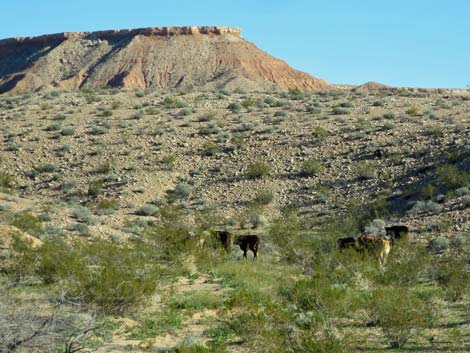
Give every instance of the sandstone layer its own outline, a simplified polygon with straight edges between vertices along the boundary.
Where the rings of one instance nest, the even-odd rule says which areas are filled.
[[[285,90],[294,89],[305,91],[327,90],[331,87],[325,82],[306,73],[295,70],[286,63],[260,50],[253,44],[242,38],[240,29],[229,27],[161,27],[93,32],[69,32],[35,37],[0,39],[0,93],[11,92],[25,92],[46,89],[57,89],[76,90],[85,86],[100,87],[118,87],[140,89],[152,87],[161,89],[203,87],[254,90],[278,87]]]

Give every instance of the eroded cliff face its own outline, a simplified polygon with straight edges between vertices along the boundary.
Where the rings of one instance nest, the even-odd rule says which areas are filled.
[[[189,27],[158,27],[109,31],[64,33],[35,37],[5,39],[0,41],[0,93],[9,92],[24,92],[42,89],[60,89],[75,90],[87,85],[95,87],[105,87],[144,88],[153,87],[163,89],[178,87],[237,88],[237,84],[246,90],[278,87],[282,89],[297,89],[305,91],[327,90],[330,86],[324,81],[294,69],[284,62],[275,58],[260,50],[256,46],[242,38],[240,29],[229,27]]]

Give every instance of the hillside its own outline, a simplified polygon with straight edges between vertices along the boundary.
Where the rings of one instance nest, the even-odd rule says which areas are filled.
[[[23,352],[45,352],[52,347],[65,352],[63,341],[72,340],[86,351],[109,352],[233,353],[256,352],[318,352],[345,353],[371,351],[394,352],[413,351],[466,352],[470,346],[470,115],[469,92],[422,92],[381,88],[367,93],[348,90],[322,92],[278,91],[250,92],[223,90],[94,89],[88,86],[76,92],[54,91],[0,96],[0,234],[4,241],[0,243],[0,352],[9,338],[29,332],[54,314],[45,331],[23,346]],[[336,251],[336,238],[371,233],[384,234],[384,227],[398,224],[410,227],[409,240],[393,245],[387,264],[380,267],[373,254]],[[228,253],[218,247],[209,234],[214,229],[229,229],[235,236],[248,233],[261,237],[260,254],[256,262],[242,262],[240,248],[234,245]],[[35,238],[31,247],[14,243],[15,235],[26,240]]]
[[[152,88],[166,89],[171,88],[190,88],[194,87],[240,89],[253,91],[277,87],[283,90],[319,91],[329,89],[329,85],[324,81],[292,68],[287,64],[258,49],[255,45],[243,39],[239,29],[227,27],[161,27],[126,30],[74,33],[62,33],[37,37],[15,38],[0,40],[0,93],[58,89],[75,90],[88,86],[97,88],[102,87],[117,87],[137,89]]]

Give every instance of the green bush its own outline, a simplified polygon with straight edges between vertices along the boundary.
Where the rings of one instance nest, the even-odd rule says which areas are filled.
[[[192,192],[193,187],[189,184],[184,182],[181,182],[176,185],[174,189],[167,192],[167,199],[171,204],[171,202],[180,201],[189,198]]]
[[[260,161],[257,161],[247,166],[246,176],[251,179],[255,179],[262,178],[266,176],[269,176],[272,172],[272,170],[270,166],[264,162]]]
[[[220,152],[221,149],[219,145],[213,142],[209,141],[204,144],[202,148],[203,150],[202,154],[205,156],[213,156]]]
[[[377,169],[370,163],[366,161],[360,161],[357,166],[356,169],[357,176],[358,178],[363,180],[368,179],[373,179],[377,178]]]
[[[309,160],[305,160],[302,164],[301,170],[301,174],[302,176],[311,177],[319,174],[324,168],[322,164],[318,160],[314,159],[307,159]]]
[[[327,130],[321,127],[318,127],[318,126],[314,128],[314,130],[313,134],[316,138],[320,140],[324,140],[328,137],[331,136],[331,133]]]
[[[412,107],[404,112],[406,113],[406,114],[410,116],[417,116],[419,113],[417,108],[416,107]]]
[[[234,103],[230,103],[227,108],[228,109],[233,113],[237,113],[241,111],[243,107],[239,102],[232,102]]]
[[[256,205],[262,205],[262,206],[270,204],[273,200],[274,199],[274,195],[272,191],[267,189],[263,189],[265,190],[261,190],[256,194],[254,199],[253,202]]]
[[[34,172],[39,173],[50,173],[58,171],[59,168],[56,165],[49,163],[45,164],[43,164],[38,166],[34,168]]]
[[[16,178],[12,175],[4,172],[0,172],[0,191],[6,191],[8,192],[12,190],[16,187],[17,183],[17,182]]]
[[[450,189],[457,189],[464,186],[470,182],[470,173],[468,172],[460,171],[456,165],[452,164],[446,164],[437,168],[436,172],[439,181]]]
[[[435,281],[444,289],[447,299],[454,302],[464,299],[470,292],[470,274],[466,269],[465,263],[462,259],[446,257],[438,264],[434,268],[432,274]]]
[[[92,307],[99,312],[120,315],[133,306],[142,303],[142,300],[154,293],[159,275],[158,269],[153,260],[152,249],[147,246],[132,245],[134,247],[124,246],[120,247],[103,240],[96,240],[92,242],[75,242],[71,244],[55,240],[49,242],[45,242],[43,246],[35,249],[25,243],[15,246],[22,251],[15,251],[14,259],[15,267],[8,272],[10,276],[17,276],[26,270],[37,275],[46,283],[52,283],[57,282],[65,292],[68,300],[78,302]]]
[[[432,239],[429,241],[428,246],[429,249],[435,252],[439,252],[444,251],[448,249],[450,245],[450,241],[448,238],[440,236]]]
[[[144,216],[152,216],[156,214],[159,210],[159,208],[153,205],[149,204],[148,204],[139,208],[136,212],[137,215]]]
[[[377,323],[387,338],[391,347],[396,348],[402,347],[408,340],[427,327],[429,319],[432,315],[431,312],[433,309],[431,305],[420,298],[417,294],[406,288],[400,287],[389,287],[382,289],[378,289],[373,292],[367,308],[371,316],[376,318]]]
[[[31,213],[27,211],[23,211],[13,214],[10,224],[25,232],[35,235],[41,234],[42,230],[42,220]]]
[[[76,134],[74,133],[76,133],[74,128],[65,128],[61,130],[60,133],[63,136],[72,136]]]

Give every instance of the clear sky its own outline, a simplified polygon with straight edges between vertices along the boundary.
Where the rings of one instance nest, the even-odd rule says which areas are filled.
[[[292,66],[333,83],[361,84],[370,80],[396,86],[423,87],[447,87],[464,88],[470,85],[470,0],[250,0],[24,0],[0,0],[0,38],[37,35],[69,31],[87,31],[158,26],[199,25],[221,25],[241,27],[243,37],[269,53],[288,62]]]

